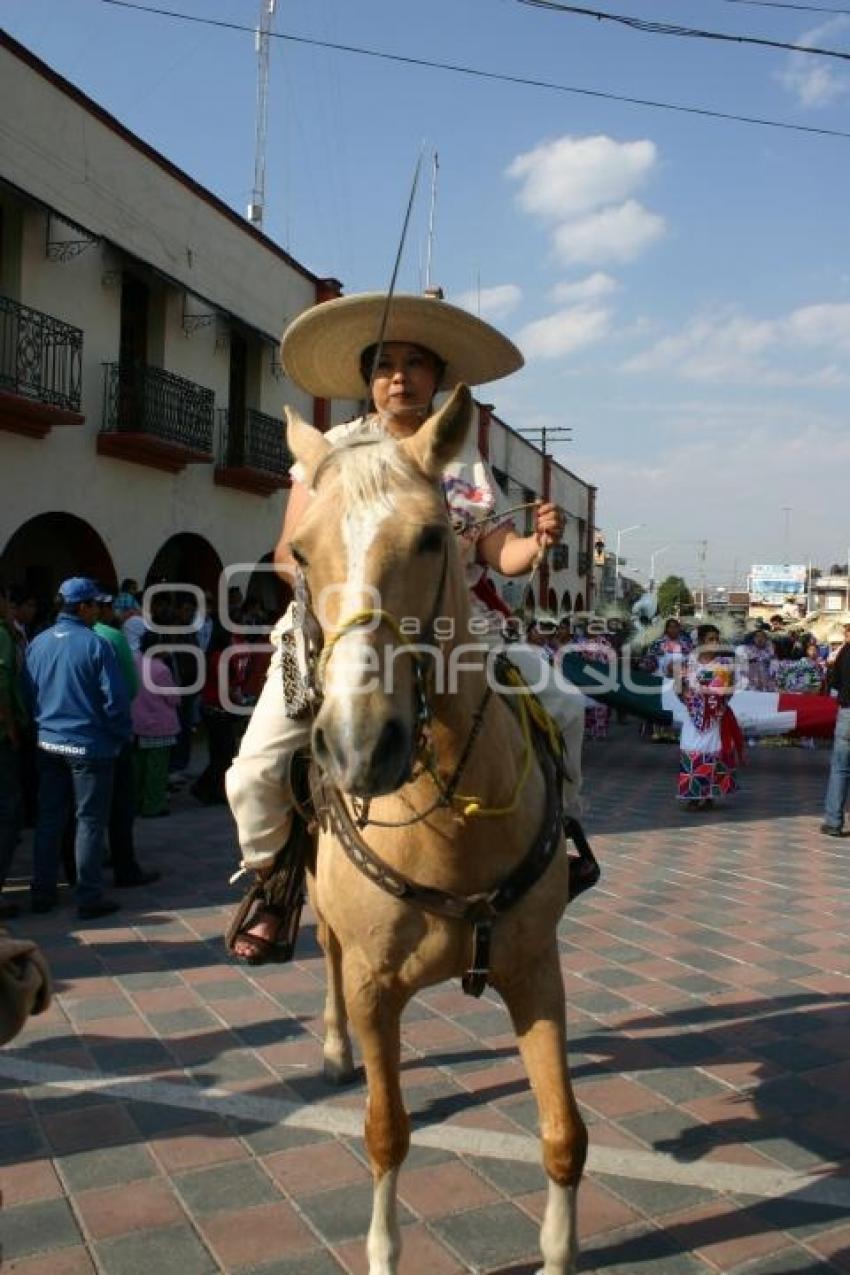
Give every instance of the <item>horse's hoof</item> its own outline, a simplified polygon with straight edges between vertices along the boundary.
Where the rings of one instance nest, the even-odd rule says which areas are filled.
[[[336,1086],[342,1086],[349,1083],[354,1079],[355,1071],[352,1059],[336,1059],[325,1057],[323,1067],[324,1078],[327,1082]]]

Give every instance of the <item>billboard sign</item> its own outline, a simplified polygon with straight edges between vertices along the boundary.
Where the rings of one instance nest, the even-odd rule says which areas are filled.
[[[771,605],[779,605],[803,597],[806,592],[807,569],[805,565],[773,564],[757,564],[752,566],[750,574],[750,601]]]

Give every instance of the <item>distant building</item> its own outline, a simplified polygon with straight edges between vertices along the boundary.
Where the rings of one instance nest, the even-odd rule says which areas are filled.
[[[180,581],[215,591],[225,567],[247,564],[237,583],[245,595],[255,563],[266,565],[249,587],[273,609],[285,600],[268,567],[280,529],[289,480],[281,410],[286,402],[322,430],[359,412],[362,403],[313,400],[285,378],[277,348],[283,327],[300,312],[341,293],[339,281],[313,273],[19,44],[0,31],[0,113],[4,121],[0,177],[0,577],[49,600],[65,576],[86,572],[113,587],[126,575],[144,583]],[[486,404],[477,404],[474,427],[510,504],[552,498],[568,512],[567,534],[535,578],[535,603],[559,612],[592,606],[592,548],[595,490],[523,439]],[[522,593],[528,581],[499,582]],[[532,514],[522,512],[517,526],[530,525]]]
[[[846,575],[823,575],[811,581],[809,597],[811,610],[830,612],[836,612],[850,609],[850,581]]]
[[[562,543],[550,550],[533,588],[534,597],[526,596],[530,587],[526,579],[506,580],[498,578],[503,594],[511,604],[541,607],[556,615],[589,610],[595,605],[593,561],[596,489],[540,450],[494,413],[492,407],[481,404],[478,408],[479,448],[489,462],[509,507],[527,505],[536,500],[554,501],[566,512],[567,519]],[[533,527],[533,509],[527,508],[516,515],[517,531],[530,534]]]

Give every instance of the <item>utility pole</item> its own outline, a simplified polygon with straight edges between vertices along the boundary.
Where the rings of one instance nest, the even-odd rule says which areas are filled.
[[[265,181],[270,43],[270,37],[277,0],[261,0],[259,25],[256,31],[256,47],[258,63],[254,185],[251,200],[247,210],[247,218],[252,225],[261,230],[263,226],[265,198]]]
[[[547,448],[548,442],[565,442],[572,441],[572,434],[571,427],[565,426],[543,426],[517,430],[520,435],[532,441],[537,441],[543,458],[550,454]]]

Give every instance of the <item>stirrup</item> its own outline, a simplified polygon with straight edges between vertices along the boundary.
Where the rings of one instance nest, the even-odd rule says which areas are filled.
[[[224,942],[229,954],[252,965],[270,963],[285,963],[293,959],[303,907],[306,901],[306,874],[308,863],[313,866],[313,841],[302,819],[296,814],[292,832],[284,847],[277,854],[270,873],[262,878],[256,877],[237,908],[225,933]],[[278,918],[280,922],[274,941],[247,933],[253,921],[265,913]],[[239,938],[253,946],[251,956],[235,952],[235,944]]]
[[[569,870],[569,901],[597,884],[601,877],[601,869],[579,821],[572,817],[564,817],[564,832],[568,840],[572,841],[578,854],[568,856]]]

